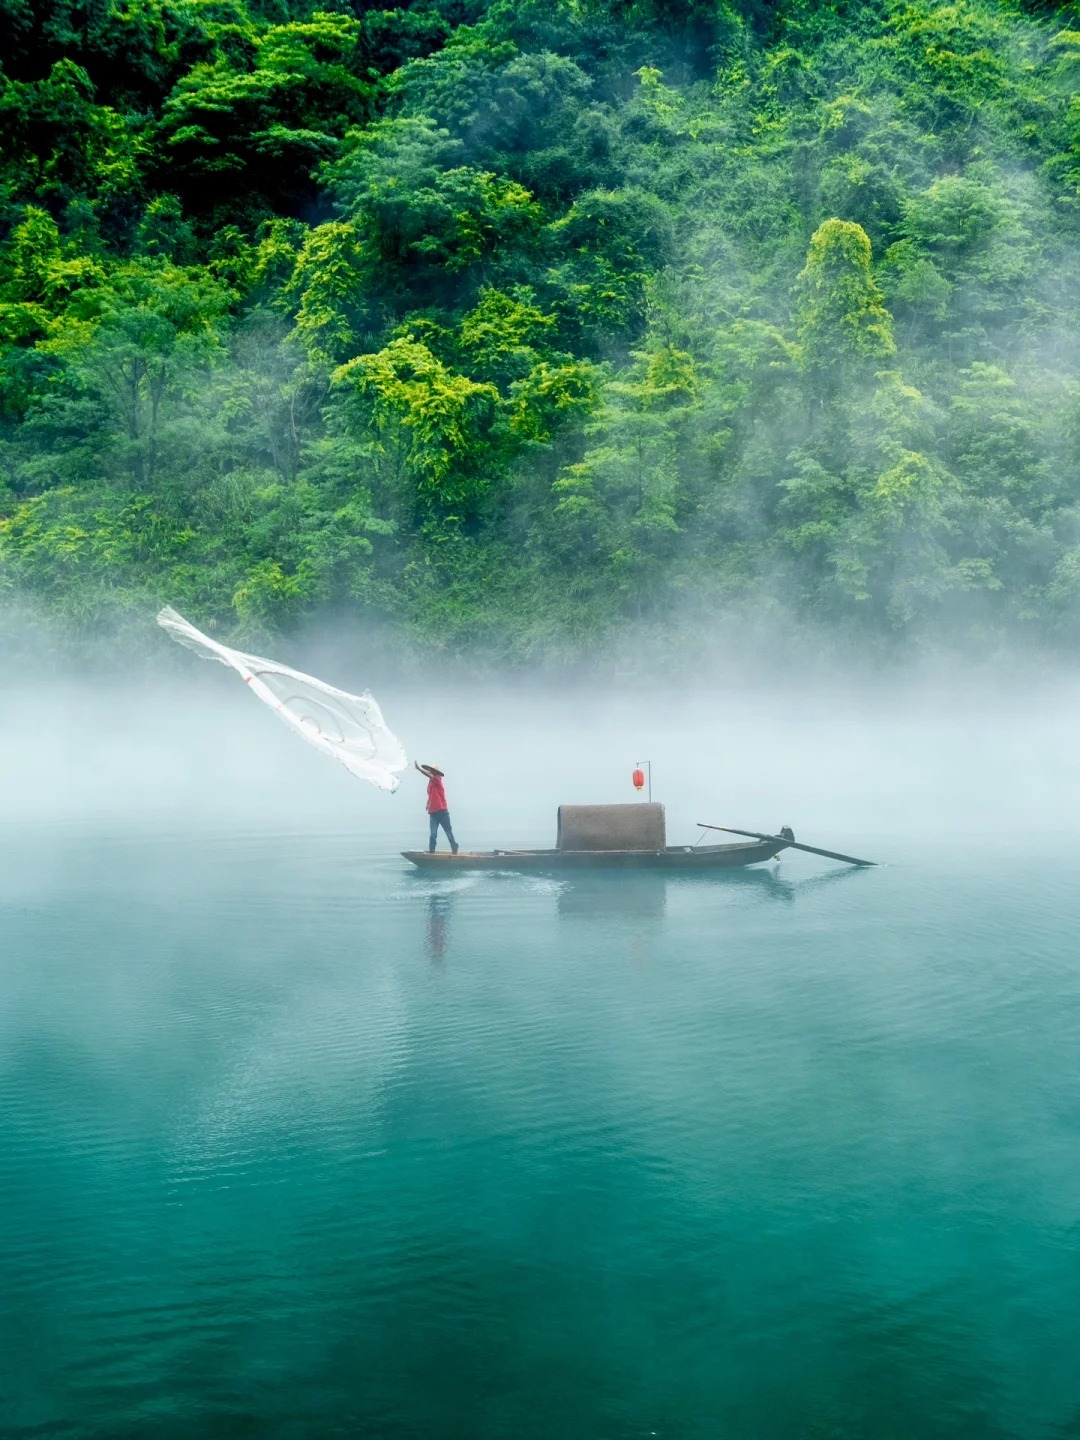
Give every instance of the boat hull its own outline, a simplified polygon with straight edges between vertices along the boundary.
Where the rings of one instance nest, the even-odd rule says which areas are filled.
[[[481,852],[405,851],[401,855],[419,868],[430,871],[488,870],[554,872],[605,869],[657,870],[671,872],[695,872],[740,868],[768,861],[787,847],[773,841],[696,847],[670,847],[657,851],[635,850],[526,850]]]

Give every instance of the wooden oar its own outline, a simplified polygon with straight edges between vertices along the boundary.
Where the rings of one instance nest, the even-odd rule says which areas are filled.
[[[877,866],[875,862],[803,844],[780,836],[747,831],[730,827],[724,827],[698,822],[701,828],[746,836],[763,841],[774,842],[780,845],[848,863],[856,866],[865,867]]]

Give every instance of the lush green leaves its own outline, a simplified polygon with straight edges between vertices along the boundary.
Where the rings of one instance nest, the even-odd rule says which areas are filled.
[[[828,374],[837,384],[855,369],[886,358],[895,352],[891,321],[871,272],[871,245],[860,225],[832,218],[817,229],[811,240],[806,263],[797,280],[796,330],[807,367],[813,372]]]
[[[622,0],[433,1],[390,11],[232,0],[0,0],[0,588],[63,614],[78,632],[102,617],[118,624],[163,598],[242,636],[288,626],[326,605],[379,616],[420,645],[485,645],[514,658],[597,652],[627,616],[698,652],[686,618],[696,612],[706,636],[720,611],[785,616],[884,648],[961,635],[978,644],[1071,642],[1080,630],[1080,103],[1080,31],[1060,9],[992,0],[843,4]]]

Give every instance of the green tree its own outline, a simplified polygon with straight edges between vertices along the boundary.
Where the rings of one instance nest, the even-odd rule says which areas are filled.
[[[315,200],[314,170],[337,152],[345,128],[372,116],[375,96],[374,77],[364,71],[358,45],[360,22],[346,15],[317,12],[310,19],[272,27],[254,39],[252,64],[246,66],[223,54],[194,67],[180,80],[165,103],[156,135],[162,178],[193,209],[205,212],[227,203],[234,209],[242,196],[256,211],[297,210]]]
[[[56,400],[90,394],[112,418],[113,428],[108,444],[114,458],[125,465],[137,490],[154,486],[166,434],[179,441],[176,425],[181,413],[189,416],[210,370],[222,353],[219,323],[229,303],[226,291],[201,275],[170,265],[133,262],[119,267],[104,284],[80,293],[51,327],[40,348],[62,362],[63,374]],[[188,434],[185,448],[198,444],[195,434]]]
[[[602,404],[588,427],[588,444],[582,459],[568,466],[553,488],[558,499],[554,516],[567,528],[564,540],[571,543],[574,560],[605,579],[621,596],[624,610],[640,617],[656,603],[664,588],[666,566],[672,561],[680,532],[680,519],[688,498],[685,491],[688,432],[699,402],[700,380],[691,355],[667,346],[635,356],[634,366],[605,385]]]
[[[361,428],[371,427],[375,438],[372,460],[393,485],[402,473],[411,479],[421,514],[473,520],[486,495],[499,454],[499,394],[495,387],[452,372],[422,344],[409,337],[401,337],[376,354],[357,357],[334,373],[334,383],[355,395]]]
[[[883,304],[883,298],[871,272],[871,244],[862,227],[853,223],[832,218],[818,227],[811,240],[804,267],[797,279],[796,329],[808,372],[831,391],[854,373],[859,373],[895,353],[891,319]]]
[[[4,201],[37,201],[58,209],[83,196],[99,206],[141,190],[140,164],[145,152],[134,125],[115,109],[95,103],[95,91],[87,72],[68,58],[57,60],[43,79],[22,81],[9,79],[0,70],[0,198]]]
[[[349,136],[347,152],[326,171],[343,214],[364,233],[371,281],[398,303],[453,298],[461,284],[458,278],[527,245],[539,229],[540,211],[527,190],[510,179],[463,164],[464,146],[428,119],[397,118],[384,120]]]

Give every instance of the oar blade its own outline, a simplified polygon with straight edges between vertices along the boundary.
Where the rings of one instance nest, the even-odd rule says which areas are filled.
[[[872,861],[795,842],[788,842],[790,848],[796,848],[810,853],[848,863],[861,868],[868,868],[876,866],[877,862]]]

